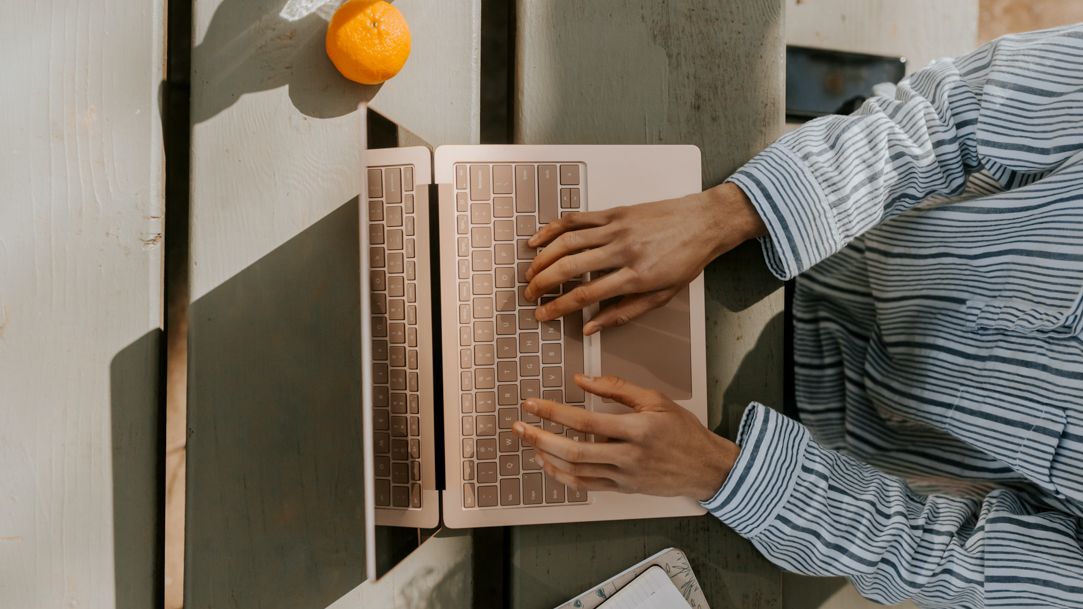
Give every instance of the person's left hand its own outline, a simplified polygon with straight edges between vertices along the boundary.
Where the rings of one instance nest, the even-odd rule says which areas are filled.
[[[602,490],[665,496],[690,496],[702,501],[710,499],[718,492],[733,466],[740,450],[737,445],[711,432],[690,412],[658,392],[642,388],[616,377],[595,378],[576,374],[575,382],[588,392],[615,400],[634,409],[634,413],[619,415],[592,412],[546,400],[530,399],[522,407],[527,412],[582,432],[607,438],[599,442],[580,442],[536,428],[520,421],[513,424],[512,430],[521,440],[535,449],[535,459],[547,473],[566,485],[579,490]]]

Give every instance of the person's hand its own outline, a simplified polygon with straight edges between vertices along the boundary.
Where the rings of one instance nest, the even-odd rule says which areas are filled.
[[[600,311],[582,329],[587,336],[609,326],[621,325],[646,312],[665,304],[696,277],[710,261],[748,239],[768,234],[766,228],[751,202],[740,188],[729,182],[709,190],[682,198],[594,212],[572,213],[541,228],[529,241],[530,247],[545,247],[534,260],[526,276],[529,283],[524,296],[533,301],[572,278],[589,272],[611,271],[536,309],[535,318],[542,321],[553,319],[609,298],[624,296],[619,302]]]
[[[513,424],[512,430],[522,441],[535,449],[535,460],[545,472],[564,484],[578,490],[599,490],[666,496],[688,496],[704,501],[714,497],[726,479],[741,450],[737,445],[711,432],[690,412],[658,392],[642,388],[616,377],[595,378],[576,374],[575,382],[588,392],[615,400],[634,409],[634,413],[619,415],[592,412],[546,400],[530,399],[523,406],[526,412],[585,433],[605,437],[604,442],[580,442],[536,428],[520,421]]]

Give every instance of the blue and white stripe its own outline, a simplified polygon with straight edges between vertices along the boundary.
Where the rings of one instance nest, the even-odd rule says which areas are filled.
[[[962,58],[940,61],[900,83],[893,98],[874,97],[852,116],[818,119],[779,140],[731,178],[753,199],[771,234],[761,241],[769,267],[781,278],[799,276],[794,306],[797,401],[804,426],[755,403],[748,408],[740,430],[741,457],[719,494],[705,505],[783,568],[808,574],[846,575],[865,596],[888,604],[909,598],[924,607],[1083,607],[1083,25],[1002,38]]]

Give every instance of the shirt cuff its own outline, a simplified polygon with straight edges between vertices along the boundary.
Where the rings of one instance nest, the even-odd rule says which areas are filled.
[[[827,203],[827,198],[808,166],[793,152],[782,143],[775,143],[747,163],[727,180],[739,186],[750,199],[769,230],[769,235],[759,238],[766,261],[772,273],[782,280],[790,279],[839,250],[844,244],[839,234],[836,220]]]
[[[713,498],[700,504],[739,534],[747,538],[753,537],[770,525],[787,501],[796,483],[802,456],[810,440],[807,430],[797,422],[754,401],[747,408],[742,418],[737,440],[741,452],[727,479]]]

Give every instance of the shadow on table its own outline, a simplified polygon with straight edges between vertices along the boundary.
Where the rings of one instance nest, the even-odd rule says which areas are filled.
[[[233,105],[245,94],[288,86],[290,100],[301,113],[314,118],[333,118],[355,111],[359,102],[371,100],[382,85],[369,86],[352,82],[339,73],[326,54],[325,39],[327,20],[336,3],[326,5],[316,12],[296,21],[288,21],[278,16],[287,0],[225,0],[217,8],[204,37],[192,51],[192,86],[191,117],[193,126],[207,120]]]

